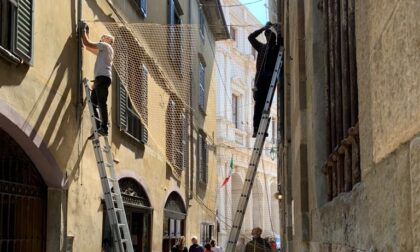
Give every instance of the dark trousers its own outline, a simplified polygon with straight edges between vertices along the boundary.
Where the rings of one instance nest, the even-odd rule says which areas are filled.
[[[111,79],[109,77],[103,76],[97,76],[94,81],[94,84],[93,89],[91,93],[92,102],[94,106],[94,114],[97,119],[98,117],[97,107],[99,110],[101,122],[97,120],[96,119],[96,124],[97,128],[101,128],[106,131],[108,130],[108,114],[107,105],[108,89],[111,83]]]
[[[262,116],[264,107],[268,92],[271,79],[272,75],[272,73],[261,73],[258,78],[255,85],[257,89],[254,93],[253,97],[254,97],[255,104],[254,109],[253,124],[254,132],[257,132]]]

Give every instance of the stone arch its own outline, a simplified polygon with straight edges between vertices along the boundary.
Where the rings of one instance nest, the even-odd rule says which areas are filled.
[[[16,141],[6,132],[0,129],[0,140],[2,144],[0,147],[0,207],[2,213],[0,216],[0,222],[3,227],[3,233],[0,238],[1,250],[9,248],[9,249],[26,251],[30,250],[35,252],[44,250],[47,242],[47,200],[48,196],[47,187],[37,168],[30,158]]]
[[[55,159],[48,149],[47,145],[42,141],[43,137],[23,118],[11,107],[0,99],[0,129],[4,130],[8,135],[13,136],[14,141],[18,144],[33,163],[48,187],[61,188],[65,186],[65,172],[60,169]]]

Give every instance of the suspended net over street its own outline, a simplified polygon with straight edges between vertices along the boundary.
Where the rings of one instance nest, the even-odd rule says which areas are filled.
[[[119,111],[119,127],[130,134],[136,134],[135,123],[136,118],[141,121],[142,128],[138,130],[139,139],[147,135],[147,146],[157,151],[160,157],[164,158],[175,176],[179,178],[189,161],[188,155],[191,117],[194,122],[198,119],[194,117],[200,107],[196,104],[192,104],[193,101],[204,104],[204,113],[216,115],[216,107],[215,100],[208,100],[209,96],[215,98],[216,81],[220,81],[229,101],[225,106],[231,106],[231,94],[225,82],[225,71],[216,58],[210,73],[212,84],[205,82],[201,73],[201,66],[207,63],[203,56],[202,48],[204,44],[209,43],[208,39],[201,36],[199,26],[187,24],[177,25],[170,25],[135,23],[113,23],[104,23],[103,29],[95,29],[90,36],[93,40],[100,37],[104,33],[108,33],[116,37],[113,46],[115,55],[113,65],[116,72],[118,101],[116,105],[122,108],[126,102],[126,110],[135,116],[124,115]],[[257,54],[251,47],[247,39],[249,32],[261,27],[260,26],[246,25],[230,27],[236,37],[229,42],[234,44],[238,52],[254,60]],[[261,224],[267,226],[267,230],[272,230],[270,220],[273,213],[268,199],[262,194],[273,190],[266,190],[265,177],[254,197],[259,199],[258,204],[259,210],[254,213],[260,216],[264,212],[265,220],[261,220]],[[208,209],[214,215],[218,217],[219,223],[229,230],[232,223],[234,208],[218,213]],[[246,74],[239,68],[232,65],[230,76],[242,77]],[[233,189],[229,186],[227,194],[231,194],[233,202],[232,208],[236,207],[237,199]],[[245,242],[250,241],[249,225],[245,233],[241,235]],[[218,181],[219,187],[226,174],[222,172]],[[243,103],[243,109],[248,111],[251,104]],[[244,157],[242,166],[247,167],[248,158]],[[247,89],[251,90],[253,83],[246,82]],[[205,89],[204,96],[199,95],[201,87]],[[213,58],[216,51],[208,48]],[[264,43],[264,35],[259,37]],[[200,204],[207,204],[202,202],[196,197]],[[212,132],[205,132],[210,137]],[[218,189],[226,190],[226,186]],[[210,199],[214,202],[219,199]],[[230,159],[231,154],[226,153]]]
[[[126,99],[128,113],[135,114],[142,123],[140,129],[133,129],[135,122],[132,116],[119,113],[119,123],[122,130],[126,130],[135,135],[137,130],[140,139],[145,138],[149,147],[159,151],[161,157],[166,158],[167,163],[172,169],[175,176],[180,176],[181,172],[188,162],[186,153],[188,153],[189,117],[193,112],[190,100],[205,99],[207,97],[199,97],[192,99],[193,84],[199,88],[201,82],[209,87],[210,83],[205,84],[199,68],[200,59],[197,48],[200,34],[197,25],[169,25],[134,23],[130,24],[112,23],[104,23],[106,31],[115,37],[114,46],[114,68],[117,74],[119,104],[116,105],[122,107]],[[206,108],[213,113],[215,104],[206,104]],[[208,89],[207,94],[215,91]]]

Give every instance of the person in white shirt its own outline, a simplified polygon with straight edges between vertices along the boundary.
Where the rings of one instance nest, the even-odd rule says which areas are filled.
[[[211,240],[210,243],[211,247],[211,251],[214,252],[223,252],[223,249],[221,247],[217,246],[216,247],[216,242],[215,240]]]
[[[108,116],[107,105],[108,89],[112,80],[112,68],[114,53],[112,46],[114,41],[114,37],[110,35],[102,35],[100,42],[93,42],[88,39],[88,25],[83,21],[81,27],[83,45],[91,52],[97,56],[94,68],[94,73],[95,79],[91,94],[92,102],[99,110],[101,122],[96,121],[99,135],[108,136]],[[98,118],[98,114],[94,108],[95,117]],[[93,135],[88,138],[93,140]]]

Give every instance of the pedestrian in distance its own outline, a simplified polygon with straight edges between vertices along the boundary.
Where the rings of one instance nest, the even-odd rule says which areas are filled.
[[[208,243],[206,244],[205,244],[204,248],[205,250],[203,251],[208,252],[212,252],[212,248],[210,244]]]
[[[108,112],[107,107],[108,89],[112,80],[112,68],[114,53],[112,46],[114,41],[114,37],[110,35],[102,35],[102,36],[99,42],[94,42],[90,40],[88,35],[89,27],[83,20],[81,24],[82,41],[86,49],[97,56],[94,68],[94,82],[91,93],[91,97],[94,108],[94,114],[96,118],[99,118],[96,108],[98,108],[101,121],[96,120],[96,124],[99,134],[103,136],[108,136]],[[88,138],[93,140],[93,134]]]
[[[189,249],[189,252],[204,252],[203,246],[202,248],[198,243],[198,240],[196,236],[192,236],[191,240],[192,244]]]
[[[188,250],[186,246],[185,245],[185,238],[186,237],[182,236],[177,240],[177,243],[172,247],[171,252],[188,252]]]
[[[248,242],[245,248],[245,252],[271,252],[271,247],[269,243],[261,237],[262,231],[262,229],[258,227],[257,227],[253,229],[252,230],[251,234],[253,238],[250,242]]]
[[[253,124],[253,133],[252,137],[256,137],[258,129],[261,119],[270,84],[273,74],[279,50],[283,44],[283,39],[278,26],[268,22],[265,26],[255,31],[248,36],[248,39],[252,46],[257,52],[256,73],[253,91],[253,97],[255,101]],[[257,38],[263,31],[267,42],[264,44],[257,40]],[[270,27],[275,27],[277,35],[275,33]],[[267,132],[265,136],[268,136]]]
[[[221,247],[216,245],[216,242],[213,238],[210,242],[211,247],[211,251],[214,252],[223,252],[222,248]]]

